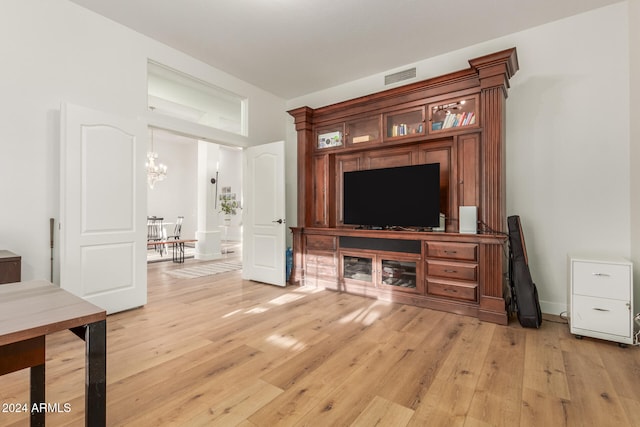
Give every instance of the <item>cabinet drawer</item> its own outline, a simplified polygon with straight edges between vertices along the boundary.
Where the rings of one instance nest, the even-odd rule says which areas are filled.
[[[631,314],[626,301],[596,298],[587,296],[575,295],[573,301],[572,311],[570,314],[570,322],[572,330],[576,328],[625,337],[631,336]]]
[[[306,235],[306,248],[309,250],[326,250],[335,251],[337,248],[337,240],[335,236],[313,235]]]
[[[336,278],[338,274],[336,267],[327,266],[312,264],[307,264],[305,268],[305,273],[306,277],[327,278]]]
[[[337,260],[333,252],[319,252],[308,252],[305,254],[304,265],[304,270],[305,284],[313,286],[324,286],[325,282],[333,282],[334,284],[338,275]]]
[[[433,295],[475,302],[477,301],[477,284],[460,282],[444,281],[429,279],[427,281],[427,293]]]
[[[306,264],[310,264],[314,265],[336,267],[337,265],[337,260],[333,253],[319,253],[316,252],[312,253],[307,253],[305,256],[305,260]]]
[[[601,263],[590,262],[574,261],[572,266],[573,278],[573,293],[576,294],[622,300],[629,300],[631,291],[631,270],[629,266],[625,265]]]
[[[427,242],[426,256],[433,258],[440,258],[460,260],[476,262],[478,261],[478,245],[471,243],[432,242]]]
[[[427,260],[426,264],[427,266],[427,275],[453,279],[472,281],[477,281],[477,264],[454,262],[441,261]]]

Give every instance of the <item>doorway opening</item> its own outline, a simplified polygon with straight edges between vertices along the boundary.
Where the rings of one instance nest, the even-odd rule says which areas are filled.
[[[179,260],[214,260],[234,257],[241,259],[242,241],[242,149],[204,141],[168,130],[153,128],[153,149],[166,168],[166,177],[151,188],[147,185],[147,215],[148,243],[178,239],[186,241],[182,246],[184,251]],[[174,261],[174,245],[166,244],[148,245],[147,252],[147,263]],[[224,211],[231,204],[232,209]]]

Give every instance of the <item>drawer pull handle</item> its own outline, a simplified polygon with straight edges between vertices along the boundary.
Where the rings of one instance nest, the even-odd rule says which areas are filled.
[[[604,312],[608,312],[611,310],[599,308],[595,307],[597,308],[593,308],[593,310]]]
[[[610,275],[606,273],[597,273],[596,272],[592,273],[593,276],[602,277],[610,277]]]
[[[457,270],[455,270],[445,269],[444,272],[447,273],[457,273]]]
[[[454,250],[445,250],[444,252],[447,254],[455,254],[458,252]]]
[[[445,292],[457,293],[457,291],[458,290],[454,289],[445,288],[445,290],[444,288]]]

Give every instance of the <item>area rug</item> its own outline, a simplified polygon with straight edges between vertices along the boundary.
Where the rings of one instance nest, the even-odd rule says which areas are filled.
[[[147,250],[147,262],[150,263],[172,261],[172,248],[170,246],[163,248],[162,254],[154,248]],[[232,254],[235,256],[241,256],[242,250],[242,242],[236,241],[221,241],[221,249],[222,253],[227,255]],[[190,244],[186,244],[184,248],[184,259],[191,259],[195,257],[196,250],[194,246]]]
[[[152,249],[147,251],[147,262],[149,263],[169,261],[172,261],[172,248],[168,247],[163,249],[162,255],[158,250]],[[195,247],[184,246],[184,258],[189,259],[194,258],[195,252]]]
[[[238,260],[239,261],[229,261],[215,262],[177,269],[166,272],[173,277],[180,279],[189,279],[218,274],[231,271],[242,270],[242,262]]]

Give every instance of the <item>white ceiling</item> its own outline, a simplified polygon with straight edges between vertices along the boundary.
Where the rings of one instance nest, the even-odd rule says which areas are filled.
[[[321,0],[189,0],[169,1],[147,0],[70,0],[239,78],[285,99],[289,99],[370,75],[383,72],[461,48],[617,2],[622,0]]]

